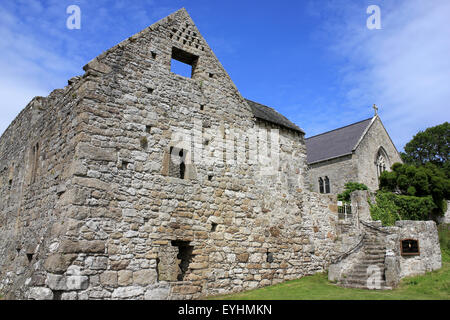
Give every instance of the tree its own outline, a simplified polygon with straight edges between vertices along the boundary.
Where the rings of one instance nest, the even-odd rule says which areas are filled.
[[[392,172],[383,172],[380,177],[380,190],[387,192],[392,192],[399,195],[421,197],[431,197],[435,205],[433,209],[434,213],[441,216],[446,210],[446,204],[445,199],[450,199],[450,180],[446,174],[444,169],[430,162],[429,162],[418,167],[412,165],[396,163],[392,166]],[[411,213],[416,209],[411,208]]]
[[[447,176],[450,169],[448,164],[448,159],[450,151],[450,124],[447,122],[443,123],[443,124],[428,128],[424,131],[420,131],[414,136],[412,140],[405,145],[405,152],[401,153],[402,159],[406,164],[422,165],[428,162],[430,162],[440,167],[446,166]]]
[[[339,201],[350,202],[351,193],[354,191],[359,190],[368,190],[368,188],[365,184],[354,182],[347,182],[344,187],[345,187],[345,190],[341,193],[337,195],[337,198]]]

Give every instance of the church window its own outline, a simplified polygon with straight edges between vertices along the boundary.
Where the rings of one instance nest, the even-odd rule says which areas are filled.
[[[320,176],[319,181],[319,191],[320,193],[324,193],[324,182],[322,178]]]
[[[383,155],[381,154],[379,154],[376,164],[377,168],[377,175],[379,178],[382,172],[386,171],[386,161]]]
[[[330,182],[328,177],[326,175],[325,180],[325,193],[330,193]]]
[[[172,50],[171,68],[171,72],[175,73],[188,78],[192,78],[198,61],[198,56],[192,54],[183,50],[173,47]]]

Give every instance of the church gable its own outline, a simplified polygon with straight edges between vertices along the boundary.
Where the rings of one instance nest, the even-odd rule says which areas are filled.
[[[394,163],[402,161],[398,152],[389,135],[383,125],[380,118],[376,116],[373,122],[364,135],[355,150],[355,154],[354,159],[358,169],[358,177],[359,181],[364,183],[373,190],[378,189],[378,178],[383,171],[389,170]]]
[[[307,157],[309,167],[308,178],[310,190],[322,193],[338,193],[342,191],[346,182],[354,181],[366,184],[372,190],[378,189],[378,178],[383,171],[388,170],[396,162],[402,161],[394,145],[377,114],[374,117],[340,128],[306,139]],[[327,183],[331,186],[328,192],[326,187]]]
[[[242,97],[229,76],[208,45],[184,8],[183,8],[123,41],[99,56],[85,66],[85,71],[102,69],[108,70],[107,74],[115,74],[120,73],[127,79],[134,77],[142,81],[135,86],[147,87],[150,91],[166,86],[171,87],[181,82],[180,91],[201,91],[204,96],[204,103],[217,91],[227,92],[227,96],[234,100],[230,107],[248,111],[251,115],[250,108]],[[189,77],[182,77],[172,72],[172,65],[175,61],[189,65],[192,71]],[[239,107],[233,105],[239,103]]]

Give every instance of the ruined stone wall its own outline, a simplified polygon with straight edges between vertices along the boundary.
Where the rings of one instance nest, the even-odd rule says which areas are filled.
[[[334,194],[340,194],[344,189],[345,182],[356,181],[357,177],[357,168],[355,163],[353,160],[351,155],[346,156],[310,165],[308,169],[308,189],[314,192],[319,192],[319,177],[325,178],[327,175],[330,181],[330,192]]]
[[[62,218],[64,213],[68,208],[69,202],[65,200],[72,188],[65,184],[72,173],[72,162],[75,150],[77,119],[76,107],[82,100],[74,94],[83,81],[75,77],[66,88],[53,91],[47,98],[35,97],[16,118],[3,134],[0,141],[0,292],[11,298],[23,295],[26,289],[25,282],[30,285],[43,285],[45,280],[36,270],[42,269],[45,259],[45,253],[49,244],[49,233],[56,237],[71,227]]]
[[[404,220],[395,222],[395,227],[385,228],[393,234],[388,239],[388,244],[387,251],[392,252],[394,256],[398,257],[399,269],[400,271],[398,277],[400,278],[417,275],[424,274],[427,272],[439,269],[442,267],[442,261],[438,234],[436,224],[434,221],[417,221]],[[409,239],[418,240],[420,254],[411,256],[401,255],[400,242],[404,239]]]
[[[354,160],[357,167],[358,181],[367,185],[373,191],[378,189],[378,180],[376,164],[378,151],[383,148],[387,157],[386,170],[389,170],[394,163],[398,162],[402,163],[400,156],[383,126],[378,116],[360,143],[354,154]]]
[[[2,211],[2,241],[16,232],[28,235],[33,228],[40,231],[28,242],[41,245],[26,272],[19,272],[18,266],[25,258],[16,256],[15,243],[2,244],[2,283],[16,281],[17,286],[4,285],[2,290],[12,297],[36,299],[188,299],[255,288],[325,270],[335,251],[337,210],[334,197],[305,192],[306,151],[303,134],[255,119],[250,109],[184,10],[180,10],[102,54],[87,65],[84,76],[77,80],[75,88],[64,88],[64,95],[55,96],[42,131],[50,137],[41,144],[40,155],[53,160],[41,165],[48,171],[36,185],[39,197],[27,190],[20,195],[14,188],[11,203],[17,203],[16,199],[34,197],[20,213],[32,222],[17,225],[13,219],[16,207]],[[252,153],[263,144],[271,151],[271,143],[255,137],[257,130],[278,136],[279,165],[268,168],[257,161],[252,163]],[[191,79],[171,73],[169,66],[174,47],[197,57]],[[170,147],[186,150],[184,177],[172,174],[177,169],[170,156]],[[25,122],[20,127],[24,134],[10,130],[11,138],[2,138],[2,148],[8,148],[21,136],[26,141]],[[248,134],[221,154],[222,140],[234,134]],[[7,159],[17,159],[17,164],[26,163],[25,149]],[[20,178],[25,168],[6,175]],[[1,152],[5,164],[8,152]],[[15,271],[17,276],[4,276]],[[204,161],[211,154],[212,162]]]

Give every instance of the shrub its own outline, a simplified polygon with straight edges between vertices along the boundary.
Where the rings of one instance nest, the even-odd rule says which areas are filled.
[[[369,202],[370,206],[370,211],[372,219],[381,221],[384,226],[393,226],[397,220],[427,220],[429,214],[436,207],[431,196],[421,197],[399,195],[389,192],[385,192],[379,191],[376,196],[376,205]]]
[[[450,198],[450,180],[445,170],[431,163],[428,163],[419,167],[405,164],[395,163],[392,167],[392,172],[383,172],[380,177],[380,190],[387,192],[394,192],[402,195],[409,196],[423,197],[428,199],[421,202],[428,208],[433,207],[429,213],[433,213],[437,215],[443,215],[445,211],[445,199]],[[430,196],[435,205],[431,206],[429,203]],[[418,200],[413,200],[417,202]]]
[[[380,220],[383,226],[393,226],[397,220],[400,220],[401,218],[398,212],[398,209],[394,202],[393,198],[394,194],[385,192],[378,192],[376,196],[376,203],[372,204],[369,199],[370,213],[373,220]]]
[[[368,190],[368,188],[365,184],[354,182],[347,182],[344,187],[345,187],[345,189],[342,193],[338,194],[337,198],[339,201],[350,202],[350,196],[353,191],[360,190]]]
[[[148,145],[148,141],[146,137],[141,137],[140,140],[141,147],[144,149],[146,149]]]

